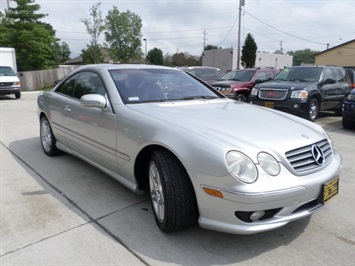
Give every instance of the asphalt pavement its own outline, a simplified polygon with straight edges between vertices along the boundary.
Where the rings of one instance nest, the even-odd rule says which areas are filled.
[[[21,99],[17,100],[12,96],[0,96],[0,265],[354,265],[355,258],[355,130],[344,130],[341,125],[341,118],[331,113],[322,113],[316,122],[326,129],[332,139],[336,149],[340,151],[344,161],[344,167],[340,182],[340,193],[321,210],[308,218],[291,223],[279,229],[254,235],[234,235],[205,230],[198,226],[178,233],[166,234],[160,232],[155,223],[148,195],[137,195],[103,173],[75,157],[66,154],[50,158],[43,153],[39,139],[39,122],[37,116],[36,100],[38,92],[23,92]]]

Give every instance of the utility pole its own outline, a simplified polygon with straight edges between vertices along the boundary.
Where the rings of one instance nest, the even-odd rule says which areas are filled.
[[[282,43],[282,41],[280,41],[280,51],[283,52]]]
[[[203,40],[203,52],[205,49],[206,43],[207,37],[206,39],[207,32],[206,34],[206,29],[204,29],[203,34],[204,35]]]
[[[245,2],[245,0],[239,0],[239,16],[238,35],[237,56],[237,69],[239,69],[240,63],[240,43],[241,27],[241,14],[242,6],[244,6]]]
[[[145,37],[143,40],[145,43],[145,54],[144,58],[147,63],[147,40]]]

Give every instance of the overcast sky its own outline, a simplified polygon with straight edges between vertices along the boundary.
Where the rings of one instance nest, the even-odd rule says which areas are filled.
[[[177,52],[186,52],[192,55],[200,56],[202,52],[204,43],[224,48],[237,48],[238,36],[238,30],[239,0],[103,0],[99,1],[83,0],[36,0],[35,3],[40,5],[39,13],[47,14],[49,15],[41,20],[51,24],[56,31],[56,36],[69,45],[72,53],[71,58],[78,56],[90,41],[90,36],[86,33],[84,25],[81,20],[85,18],[90,18],[89,9],[96,3],[101,2],[100,9],[104,18],[115,5],[121,12],[130,11],[141,17],[143,25],[141,32],[146,41],[148,51],[156,47],[162,50],[164,54],[168,53],[172,55]],[[351,40],[355,39],[355,0],[245,0],[245,4],[242,9],[241,22],[241,46],[243,45],[246,35],[250,32],[255,40],[259,51],[272,53],[278,50],[285,52],[307,49],[322,51],[326,49],[328,43],[330,48]],[[2,11],[7,7],[7,0],[0,0]],[[142,39],[142,51],[145,52],[145,43]],[[99,38],[104,43],[104,33]],[[16,3],[10,2],[11,8]]]

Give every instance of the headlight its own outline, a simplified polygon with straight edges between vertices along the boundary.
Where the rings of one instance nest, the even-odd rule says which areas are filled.
[[[258,89],[257,88],[253,88],[251,92],[251,95],[256,96],[258,93]]]
[[[257,178],[258,173],[255,165],[251,159],[242,153],[237,151],[229,151],[226,157],[226,161],[229,171],[237,178],[242,181],[246,183],[253,183]]]
[[[274,157],[267,153],[263,152],[262,152],[258,154],[258,161],[263,170],[270,175],[275,176],[279,174],[280,172],[280,166],[278,162]]]
[[[308,91],[304,90],[295,90],[297,91],[293,91],[291,95],[291,98],[294,98],[307,99],[308,95]]]
[[[350,101],[355,101],[355,95],[354,94],[350,94],[345,98]]]

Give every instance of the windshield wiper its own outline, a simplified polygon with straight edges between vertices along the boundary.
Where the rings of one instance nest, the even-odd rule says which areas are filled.
[[[190,96],[182,97],[181,100],[187,100],[202,99],[215,99],[220,97],[208,95],[200,95],[198,96]]]
[[[288,81],[296,81],[303,82],[307,82],[307,80],[301,79],[292,79]]]

